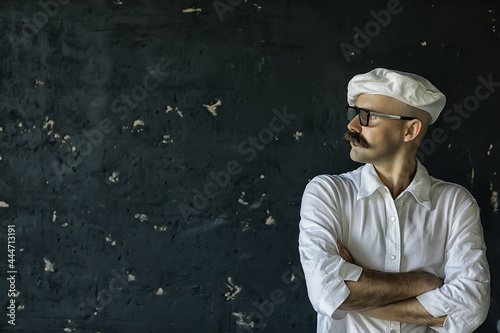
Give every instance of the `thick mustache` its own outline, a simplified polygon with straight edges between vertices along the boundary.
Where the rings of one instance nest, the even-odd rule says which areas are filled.
[[[353,131],[347,131],[344,136],[344,140],[346,144],[350,145],[351,141],[354,145],[359,146],[364,148],[368,148],[369,146],[368,142],[365,139],[365,138],[360,135],[360,133]]]

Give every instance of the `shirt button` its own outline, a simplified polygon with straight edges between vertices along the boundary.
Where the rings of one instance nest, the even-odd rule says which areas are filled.
[[[396,258],[396,256],[395,255],[391,255],[390,259],[393,260],[397,259]]]
[[[391,218],[391,222],[392,220],[394,222],[396,219],[393,215]],[[392,332],[392,331],[391,330],[391,332]]]

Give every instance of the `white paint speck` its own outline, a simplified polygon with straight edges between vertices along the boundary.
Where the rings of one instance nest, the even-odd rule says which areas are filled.
[[[37,88],[42,87],[44,84],[45,83],[41,80],[37,78],[35,78],[35,82],[34,87]]]
[[[268,210],[266,210],[266,212],[269,216],[267,218],[265,223],[267,224],[265,225],[270,225],[275,224],[276,221],[275,220],[270,214],[270,211]]]
[[[229,291],[225,293],[226,299],[226,300],[230,300],[234,299],[237,294],[241,291],[241,288],[233,283],[231,277],[228,277],[227,280],[226,286],[230,289]]]
[[[9,206],[9,204],[4,201],[0,201],[0,208],[8,208]]]
[[[250,229],[249,227],[249,223],[246,221],[245,221],[241,223],[242,227],[242,232],[244,232]]]
[[[172,143],[175,140],[171,139],[170,135],[166,134],[167,135],[163,135],[163,140],[160,142],[164,144]]]
[[[130,283],[130,281],[134,281],[136,280],[135,276],[131,275],[133,274],[128,274],[127,279]]]
[[[424,41],[420,43],[422,47],[423,45],[424,47],[427,46],[427,42],[425,41]]]
[[[173,110],[173,108],[171,106],[167,105],[165,113],[167,113]]]
[[[45,266],[44,270],[50,272],[54,272],[54,267],[53,263],[52,263],[45,257],[42,259],[44,260]]]
[[[21,310],[25,309],[25,306],[24,305],[20,305],[16,308],[19,310]]]
[[[248,202],[244,201],[243,198],[245,196],[245,192],[243,191],[239,199],[238,200],[239,203],[244,205],[248,205]]]
[[[159,288],[158,289],[155,294],[158,295],[163,295],[164,292],[162,288],[161,287]]]
[[[109,237],[112,235],[110,235],[104,239],[106,240],[106,241],[112,244],[111,245],[111,246],[115,246],[116,245],[116,241],[113,240]]]
[[[275,220],[272,216],[268,216],[265,223],[267,224],[265,225],[270,225],[275,224]]]
[[[143,214],[135,214],[135,216],[134,217],[138,219],[142,222],[147,221],[148,219],[147,215]]]
[[[493,148],[493,144],[490,144],[489,148],[487,152],[487,155],[490,155],[491,153],[491,149]]]
[[[294,136],[297,141],[304,135],[302,134],[304,133],[300,132],[297,131],[294,135]]]
[[[55,222],[57,217],[57,215],[56,211],[53,211],[52,220],[52,222]]]
[[[183,13],[201,12],[203,10],[200,8],[190,8],[182,10]]]
[[[61,225],[63,227],[67,227],[68,225],[68,223],[66,222]]]
[[[132,131],[138,132],[142,132],[145,125],[145,124],[142,120],[138,119],[136,120],[135,120],[133,124],[133,128]]]
[[[203,104],[202,106],[206,107],[209,112],[214,116],[217,116],[216,110],[217,106],[223,105],[220,99],[218,99],[216,103],[212,105]]]
[[[51,134],[53,131],[54,125],[54,121],[48,119],[50,118],[46,117],[45,121],[42,127],[43,130],[45,130],[49,128],[50,126],[50,129],[47,133],[47,135],[51,135]]]
[[[495,212],[498,212],[498,192],[496,191],[492,191],[491,199],[491,203],[493,207],[493,211]]]
[[[72,329],[66,327],[66,328],[63,329],[64,332],[72,332]]]
[[[255,326],[254,322],[242,313],[233,312],[232,315],[236,317],[237,317],[236,324],[238,325],[246,328],[249,327],[253,328]]]
[[[119,180],[118,176],[119,174],[118,172],[114,171],[113,173],[112,171],[112,175],[108,178],[109,181],[113,183],[117,183]]]
[[[162,232],[167,231],[167,226],[158,226],[154,225],[154,229],[155,231],[159,231]]]

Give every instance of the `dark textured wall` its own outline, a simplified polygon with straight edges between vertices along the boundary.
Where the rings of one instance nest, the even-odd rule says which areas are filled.
[[[342,173],[360,166],[349,159],[348,147],[341,141],[347,125],[343,115],[347,81],[354,75],[380,66],[423,74],[449,97],[441,119],[430,129],[419,158],[433,176],[460,184],[472,191],[480,206],[492,275],[492,303],[489,316],[478,332],[497,332],[500,296],[497,283],[500,261],[498,195],[499,185],[500,26],[499,1],[282,1],[247,1],[53,0],[29,1],[1,0],[0,9],[1,66],[0,117],[0,212],[1,228],[0,300],[5,313],[0,322],[1,332],[315,332],[315,314],[308,300],[297,251],[299,211],[302,192],[308,180],[321,173]],[[8,263],[8,240],[15,248],[15,262]],[[8,324],[8,313],[15,313],[15,326]],[[13,281],[18,292],[8,293]],[[13,300],[15,310],[6,309]]]

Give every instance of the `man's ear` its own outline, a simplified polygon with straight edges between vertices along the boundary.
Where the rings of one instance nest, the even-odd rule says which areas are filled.
[[[423,126],[422,122],[418,119],[415,119],[408,121],[406,125],[405,126],[404,140],[405,142],[409,142],[414,140],[418,137],[421,132],[423,128]]]

